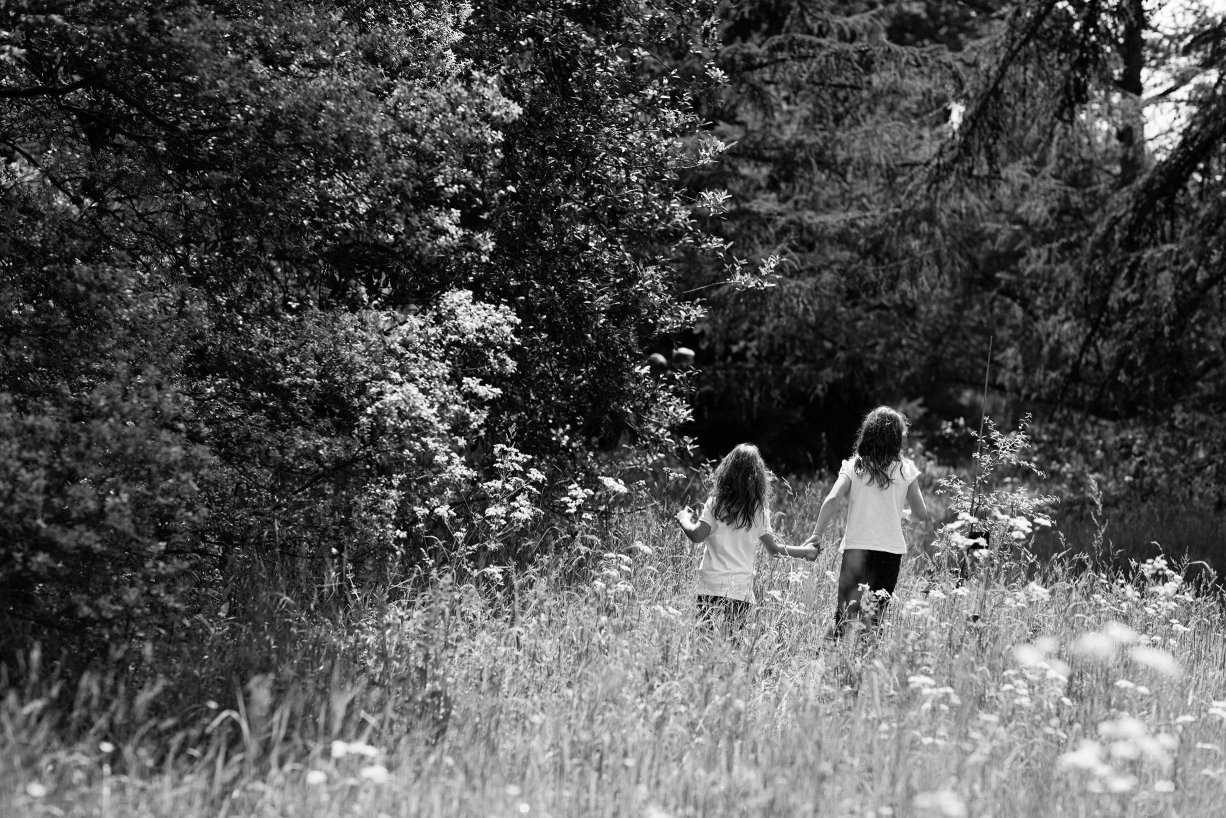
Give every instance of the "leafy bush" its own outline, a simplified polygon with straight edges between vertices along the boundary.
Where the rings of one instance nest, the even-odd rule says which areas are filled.
[[[697,58],[684,75],[657,71],[657,54],[691,51],[709,4],[619,3],[590,8],[559,0],[500,4],[362,2],[62,2],[54,6],[23,0],[0,8],[0,328],[5,379],[0,386],[0,474],[5,657],[34,638],[89,646],[162,637],[188,612],[217,610],[236,576],[275,570],[293,592],[342,594],[407,573],[422,561],[479,561],[514,542],[549,506],[571,519],[570,491],[595,474],[596,452],[629,441],[661,445],[669,425],[684,417],[678,379],[653,378],[643,364],[645,345],[697,314],[672,297],[672,255],[709,249],[678,189],[677,170],[712,156],[683,144],[699,127],[689,97],[707,81]]]

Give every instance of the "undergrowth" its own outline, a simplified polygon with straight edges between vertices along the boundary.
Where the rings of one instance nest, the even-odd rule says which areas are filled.
[[[928,579],[923,557],[909,557],[884,631],[873,641],[822,642],[834,598],[837,554],[830,548],[813,564],[760,557],[756,606],[745,632],[730,640],[696,627],[693,582],[698,553],[662,513],[651,509],[624,515],[600,536],[591,531],[572,552],[522,573],[488,567],[475,576],[436,575],[426,591],[406,586],[347,600],[292,601],[256,569],[226,615],[184,623],[182,639],[115,652],[108,663],[70,684],[56,676],[57,658],[29,653],[21,687],[9,686],[0,709],[0,814],[7,816],[600,816],[800,815],[847,816],[1216,815],[1226,795],[1226,624],[1218,599],[1194,593],[1161,556],[1124,573],[1066,558],[1044,565],[1002,559],[961,583],[943,571]],[[777,527],[799,539],[810,530],[822,492],[813,487],[785,497]]]

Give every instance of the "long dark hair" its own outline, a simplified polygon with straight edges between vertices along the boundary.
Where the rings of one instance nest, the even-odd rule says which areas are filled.
[[[749,444],[740,444],[721,461],[714,472],[711,499],[713,516],[720,521],[738,528],[751,528],[757,515],[769,506],[771,492],[769,473],[756,446]]]
[[[907,427],[907,420],[901,413],[887,406],[879,406],[866,415],[859,429],[854,446],[854,466],[857,476],[867,471],[871,483],[885,489],[892,484],[891,470],[895,462],[900,461],[903,436]]]

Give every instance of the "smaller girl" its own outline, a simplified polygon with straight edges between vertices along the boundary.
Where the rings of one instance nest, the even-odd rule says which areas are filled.
[[[895,588],[902,558],[908,548],[901,524],[905,505],[909,503],[912,520],[923,521],[927,516],[927,509],[916,479],[920,472],[911,460],[902,458],[902,450],[907,434],[907,422],[904,416],[889,407],[879,406],[866,416],[858,432],[852,458],[843,461],[837,480],[822,504],[814,533],[803,546],[816,545],[834,519],[836,501],[844,496],[849,498],[833,630],[827,635],[834,638],[842,636],[850,621],[863,619],[862,593],[864,589],[883,597],[873,618],[867,625],[877,624]]]
[[[688,506],[679,511],[677,519],[690,542],[706,544],[699,572],[698,616],[701,622],[712,624],[717,612],[722,612],[725,623],[735,628],[742,628],[750,606],[754,601],[752,583],[757,543],[761,542],[770,554],[782,554],[815,561],[820,547],[808,543],[803,547],[780,545],[775,541],[770,522],[770,481],[767,469],[757,448],[751,444],[740,444],[723,459],[714,472],[712,490],[697,520]]]

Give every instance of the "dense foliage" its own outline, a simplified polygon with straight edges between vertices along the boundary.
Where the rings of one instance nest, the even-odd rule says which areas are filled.
[[[748,296],[714,287],[705,292],[710,310],[695,339],[706,379],[696,407],[699,438],[757,437],[794,469],[837,462],[866,403],[922,399],[934,420],[976,417],[990,336],[994,336],[991,385],[997,412],[1035,413],[1085,439],[1089,418],[1110,419],[1117,426],[1094,435],[1091,449],[1140,440],[1150,462],[1179,484],[1217,485],[1205,470],[1222,435],[1216,416],[1224,398],[1221,297],[1222,20],[1200,3],[1066,2],[877,4],[765,0],[728,7],[717,61],[730,76],[723,104],[708,111],[717,132],[736,142],[722,163],[697,175],[698,184],[724,185],[732,195],[719,231],[751,259],[780,254],[778,287]],[[1191,425],[1199,438],[1172,457],[1160,454],[1172,438],[1186,440]],[[707,267],[694,267],[691,287],[706,287],[714,280]]]
[[[680,247],[706,246],[676,188],[676,173],[713,154],[682,143],[698,131],[688,96],[705,74],[659,71],[659,54],[686,53],[701,37],[702,4],[602,3],[597,11],[553,0],[472,7],[459,2],[112,3],[29,0],[0,8],[0,209],[3,456],[0,460],[0,594],[7,650],[36,635],[154,638],[175,619],[167,615],[218,594],[231,577],[257,566],[292,578],[292,588],[341,591],[403,575],[424,559],[463,559],[515,542],[508,534],[536,518],[591,468],[592,453],[626,439],[655,446],[683,411],[673,381],[652,379],[641,362],[658,335],[691,321],[695,311],[674,299],[667,260]]]

